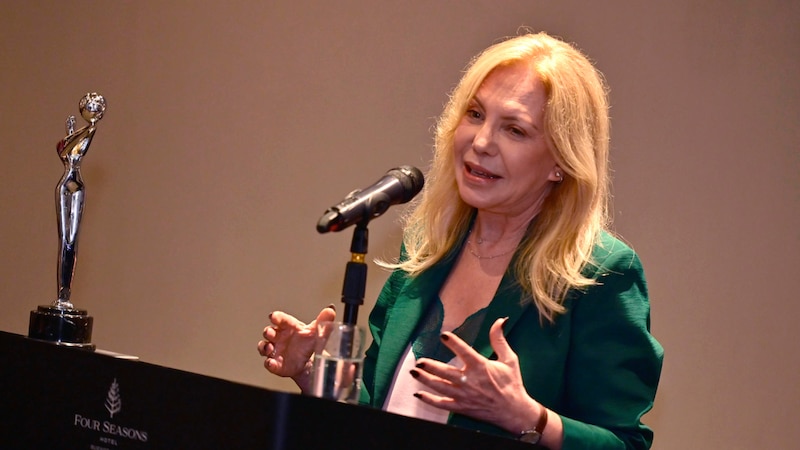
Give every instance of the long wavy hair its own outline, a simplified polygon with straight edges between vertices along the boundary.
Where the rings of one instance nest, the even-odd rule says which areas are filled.
[[[544,126],[550,149],[564,176],[563,181],[554,185],[536,218],[532,222],[518,249],[514,270],[518,282],[537,306],[541,320],[551,322],[565,310],[563,303],[570,289],[579,289],[596,283],[583,274],[584,267],[591,262],[591,253],[601,230],[607,229],[609,186],[608,167],[609,125],[607,88],[603,78],[584,54],[572,46],[545,33],[537,33],[514,37],[489,47],[471,61],[464,76],[453,91],[436,127],[434,155],[421,200],[405,218],[404,244],[408,257],[397,264],[385,264],[414,276],[441,260],[458,245],[469,231],[475,210],[460,198],[455,178],[454,159],[454,134],[467,109],[468,102],[473,98],[484,80],[495,68],[523,64],[536,74],[545,86],[547,98],[544,117]]]

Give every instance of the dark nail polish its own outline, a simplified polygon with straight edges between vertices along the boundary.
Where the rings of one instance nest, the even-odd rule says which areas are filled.
[[[449,336],[445,334],[441,334],[441,336],[440,336],[443,341],[445,341],[449,340]]]
[[[420,374],[417,370],[412,369],[410,372],[410,373],[413,378],[417,378],[421,375]]]
[[[268,316],[268,317],[271,321],[273,313],[271,311]]]
[[[329,306],[328,304],[328,308],[333,309],[335,311],[336,309],[334,304],[330,304]]]
[[[416,398],[420,399],[421,397],[422,396],[418,393],[414,393],[413,396]]]
[[[506,324],[508,323],[509,319],[509,317],[505,317],[502,322],[501,324],[501,328],[505,333],[506,329]]]
[[[424,362],[420,362],[416,364],[416,367],[422,369],[424,369],[425,365],[425,363]]]

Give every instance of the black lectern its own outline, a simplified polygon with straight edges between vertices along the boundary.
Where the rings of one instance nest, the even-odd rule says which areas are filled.
[[[0,332],[0,448],[5,449],[236,449],[292,450],[335,449],[531,449],[537,447],[517,441],[400,416],[368,408],[288,393],[277,392],[137,361],[133,361],[37,341],[14,334]]]

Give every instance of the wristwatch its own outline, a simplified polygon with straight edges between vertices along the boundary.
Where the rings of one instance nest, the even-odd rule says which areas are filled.
[[[533,444],[538,444],[540,441],[545,428],[547,423],[548,416],[548,412],[546,408],[542,406],[542,412],[536,425],[534,429],[530,430],[523,430],[517,438],[522,442]]]

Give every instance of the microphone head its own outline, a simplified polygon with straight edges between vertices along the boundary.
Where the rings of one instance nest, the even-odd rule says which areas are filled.
[[[417,168],[413,166],[403,165],[388,171],[387,174],[396,178],[401,184],[403,188],[403,195],[401,201],[398,203],[405,203],[409,201],[421,191],[424,185],[424,177],[421,171]]]
[[[351,192],[343,201],[327,210],[319,220],[317,226],[317,231],[322,234],[331,231],[339,231],[351,225],[368,221],[383,214],[391,205],[405,203],[409,201],[422,190],[424,183],[424,177],[420,170],[412,166],[401,166],[390,170],[378,182],[367,188]]]
[[[332,209],[328,209],[319,220],[317,226],[316,226],[318,233],[326,233],[330,231],[339,231],[340,227],[340,217],[338,211]]]

